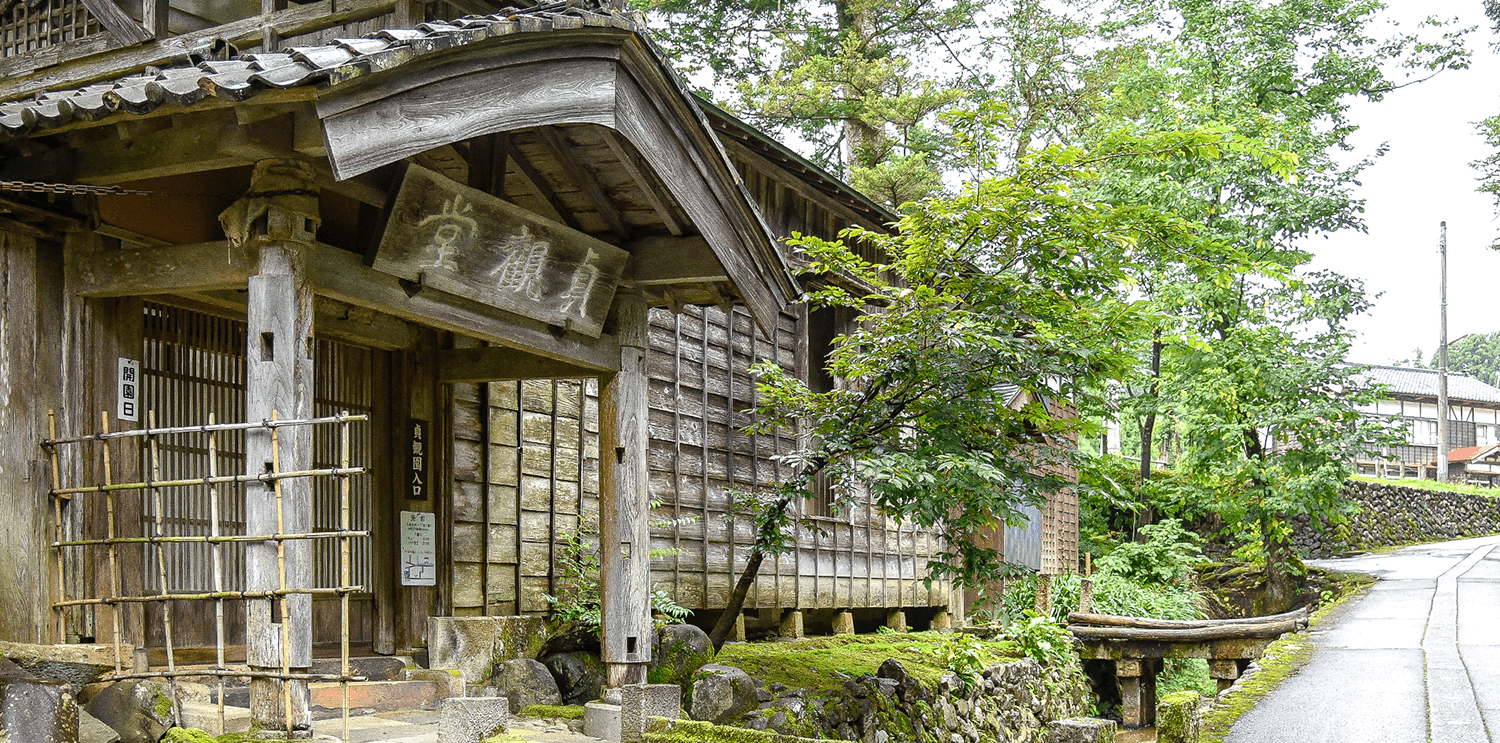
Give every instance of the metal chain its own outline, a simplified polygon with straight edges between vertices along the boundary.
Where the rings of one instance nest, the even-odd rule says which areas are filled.
[[[0,181],[0,191],[65,194],[139,195],[157,195],[157,192],[126,189],[115,186],[107,186],[72,184],[42,183],[17,181]]]

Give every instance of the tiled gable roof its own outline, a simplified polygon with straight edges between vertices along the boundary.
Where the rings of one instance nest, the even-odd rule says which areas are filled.
[[[203,60],[189,67],[149,68],[145,72],[70,90],[40,93],[29,99],[0,103],[0,136],[25,134],[41,129],[59,127],[75,120],[96,121],[119,112],[143,115],[165,104],[191,106],[210,97],[228,101],[243,101],[265,90],[324,84],[335,85],[375,72],[389,69],[428,53],[506,35],[592,27],[621,29],[645,36],[645,21],[634,11],[616,11],[587,0],[562,0],[487,15],[419,24],[415,29],[387,29],[360,38],[340,39],[321,46],[291,47],[272,53],[249,53],[225,60]]]
[[[1436,397],[1438,392],[1438,374],[1437,370],[1384,366],[1372,366],[1359,373],[1358,379],[1373,386],[1377,384],[1387,386],[1392,394]],[[1451,400],[1469,402],[1500,404],[1500,389],[1465,375],[1450,372],[1448,376],[1448,395]]]

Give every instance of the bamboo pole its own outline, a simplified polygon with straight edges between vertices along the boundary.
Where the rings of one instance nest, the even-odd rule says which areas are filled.
[[[218,597],[215,601],[216,657],[216,668],[225,670],[225,635],[223,599]],[[213,587],[215,592],[223,592],[222,542],[213,542],[211,549]],[[210,485],[208,490],[210,514],[209,518],[211,536],[219,536],[220,522],[219,494],[217,487]],[[208,469],[211,477],[217,476],[217,431],[210,431],[207,436]],[[224,692],[223,676],[219,676],[217,684],[218,695],[217,706],[220,732],[225,731]],[[214,425],[215,413],[209,413],[208,417],[209,425]]]
[[[54,523],[54,531],[57,542],[63,542],[61,496],[57,493],[60,489],[60,468],[58,454],[55,447],[49,447],[52,472]],[[55,551],[57,580],[57,595],[61,601],[67,601],[64,573],[64,550],[60,548]],[[58,607],[55,620],[55,642],[63,643],[67,641],[66,633],[65,610]],[[56,418],[54,410],[48,409],[49,435],[56,436]]]
[[[350,595],[344,592],[341,596],[341,676],[349,676],[350,608]],[[348,476],[339,476],[339,482],[341,515],[340,520],[340,531],[347,533],[350,529],[350,484]],[[346,586],[352,581],[351,570],[350,541],[347,535],[340,538],[340,587]],[[347,743],[351,740],[349,724],[349,690],[347,681],[340,681],[342,705],[342,724],[343,740]],[[340,424],[340,469],[348,469],[350,461],[350,435],[349,422]]]
[[[345,471],[335,468],[290,471],[277,473],[262,473],[254,475],[228,475],[197,478],[187,478],[148,483],[140,482],[66,488],[57,487],[50,492],[55,496],[69,496],[82,493],[99,493],[132,490],[163,489],[180,487],[207,486],[222,484],[259,482],[264,483],[272,483],[287,479],[313,477],[335,477],[343,475],[364,474],[368,471],[366,467],[358,467]]]
[[[171,607],[169,602],[162,602],[162,620],[167,663],[169,673],[175,671],[171,616]],[[148,488],[154,509],[154,526],[158,535],[163,535],[165,531],[164,499],[160,489]],[[155,436],[148,437],[150,464],[148,472],[148,483],[160,477],[159,439]],[[165,546],[158,545],[156,550],[159,590],[162,595],[166,595],[169,590],[165,565]],[[175,677],[169,677],[169,687],[174,725],[180,725],[181,717],[180,703],[178,699]],[[148,415],[151,427],[155,426],[156,414],[153,409]]]
[[[143,436],[150,437],[156,436],[256,429],[273,429],[291,426],[332,424],[344,422],[345,419],[352,422],[369,420],[369,415],[360,414],[341,417],[337,416],[304,419],[266,420],[257,422],[225,423],[205,425],[134,429],[115,432],[90,434],[60,439],[54,436],[41,442],[43,446],[50,447],[54,446]]]
[[[170,601],[212,600],[227,599],[279,599],[289,595],[307,594],[315,596],[322,595],[336,595],[361,592],[366,587],[357,585],[344,587],[270,590],[266,591],[229,591],[171,594],[159,594],[147,596],[123,596],[108,598],[76,599],[52,604],[53,608],[138,603],[156,603]]]
[[[369,537],[370,531],[356,530],[347,532],[338,531],[265,535],[242,535],[143,537],[117,538],[97,540],[72,540],[52,543],[52,547],[77,546],[99,546],[125,544],[205,543],[216,544],[240,542],[259,542],[322,539],[333,539],[341,537]]]
[[[121,643],[123,630],[120,605],[112,604],[111,609],[113,632],[113,649],[116,675],[122,672],[122,662]],[[116,544],[109,544],[108,549],[108,558],[110,573],[110,597],[118,597],[120,593],[120,575],[118,565]],[[114,539],[117,532],[115,494],[106,493],[107,521],[107,538]],[[106,485],[112,483],[112,462],[109,443],[103,441],[103,478]],[[101,411],[101,431],[108,433],[110,415],[107,411]]]
[[[290,651],[290,618],[286,599],[284,593],[279,597],[280,617],[282,674],[290,673],[289,655]],[[288,741],[293,737],[293,725],[290,683],[284,680],[281,684],[284,709],[284,719]],[[277,479],[274,485],[277,524],[276,533],[281,534],[284,529],[284,504],[281,480]],[[278,588],[284,592],[286,588],[285,541],[277,541]],[[277,428],[271,428],[272,473],[280,472],[279,432]],[[278,411],[273,409],[271,415],[274,422],[278,417]]]

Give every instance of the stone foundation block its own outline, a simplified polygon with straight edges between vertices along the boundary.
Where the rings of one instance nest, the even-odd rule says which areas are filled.
[[[429,666],[434,669],[455,669],[463,671],[465,684],[482,684],[488,679],[491,668],[498,662],[533,657],[547,637],[542,617],[506,616],[502,617],[428,617]]]
[[[602,702],[589,702],[585,704],[584,731],[585,735],[607,741],[620,741],[622,729],[622,709],[620,705],[609,704]]]
[[[624,743],[639,743],[647,727],[647,721],[653,717],[677,719],[682,715],[682,688],[676,684],[634,684],[621,687],[620,740]]]
[[[181,710],[182,718],[180,722],[181,727],[200,729],[213,736],[220,736],[228,733],[243,732],[249,729],[251,720],[249,708],[225,705],[223,726],[220,725],[219,710],[217,703],[189,702],[181,702]]]
[[[799,610],[791,610],[783,613],[779,624],[778,633],[781,638],[801,639],[805,636],[804,631],[804,620],[803,613]]]
[[[1156,722],[1157,726],[1157,739],[1159,743],[1197,743],[1199,738],[1200,720],[1198,712],[1201,696],[1197,691],[1186,690],[1162,697],[1158,702]]]
[[[502,697],[455,697],[442,700],[438,739],[439,743],[480,743],[487,738],[506,731],[506,723],[509,717],[508,701]]]
[[[401,680],[412,681],[425,681],[437,683],[439,698],[460,697],[465,696],[464,681],[462,673],[455,669],[434,669],[413,668],[402,670],[400,676]]]
[[[847,611],[843,611],[836,614],[832,623],[832,631],[834,635],[849,634],[855,634],[853,613]]]
[[[896,609],[887,611],[885,626],[899,633],[903,633],[907,632],[908,628],[904,611]]]
[[[435,709],[447,690],[434,681],[414,680],[410,681],[385,681],[353,682],[348,685],[349,703],[350,708],[399,709]],[[338,682],[316,682],[310,684],[311,702],[313,706],[328,709],[342,708],[342,692]]]
[[[1115,721],[1095,718],[1075,718],[1053,721],[1048,725],[1049,743],[1114,743],[1117,727]]]

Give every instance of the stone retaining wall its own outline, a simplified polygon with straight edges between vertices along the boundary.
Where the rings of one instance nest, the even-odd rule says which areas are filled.
[[[1300,555],[1312,558],[1334,557],[1353,551],[1417,542],[1428,542],[1500,533],[1500,497],[1436,491],[1390,483],[1372,483],[1351,480],[1345,483],[1344,494],[1359,507],[1359,512],[1349,517],[1345,524],[1324,524],[1315,530],[1307,517],[1300,517],[1293,540]]]
[[[967,688],[951,673],[934,686],[925,685],[907,675],[899,662],[890,660],[881,666],[879,675],[847,680],[842,690],[811,696],[800,690],[786,691],[735,723],[753,729],[807,737],[863,741],[867,743],[1043,743],[1048,740],[1048,722],[1086,714],[1089,684],[1079,668],[1046,668],[1028,659],[993,666]]]

